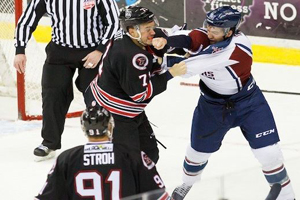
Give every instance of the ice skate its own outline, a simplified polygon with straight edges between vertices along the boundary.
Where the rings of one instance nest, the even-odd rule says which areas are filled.
[[[38,162],[50,159],[54,157],[56,153],[55,150],[52,150],[42,144],[41,145],[34,149],[35,161]]]
[[[183,200],[191,188],[193,186],[189,186],[185,184],[182,184],[182,185],[175,188],[172,194],[172,200]]]

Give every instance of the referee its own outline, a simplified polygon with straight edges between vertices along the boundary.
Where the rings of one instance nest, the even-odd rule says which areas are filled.
[[[119,10],[115,0],[32,0],[28,5],[25,11],[19,19],[15,32],[15,41],[16,53],[14,61],[14,66],[19,73],[25,73],[26,67],[26,58],[25,51],[26,45],[42,16],[46,14],[51,18],[52,36],[51,42],[47,45],[46,50],[47,57],[43,67],[42,80],[42,92],[43,124],[41,133],[43,140],[41,145],[34,149],[34,153],[37,161],[48,159],[55,155],[55,150],[61,148],[61,136],[64,128],[65,118],[73,97],[72,79],[77,68],[78,76],[75,81],[77,89],[83,93],[89,84],[98,73],[98,64],[107,45],[119,28],[119,20],[118,22]]]

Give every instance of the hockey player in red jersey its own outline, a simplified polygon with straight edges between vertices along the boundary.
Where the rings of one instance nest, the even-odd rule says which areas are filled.
[[[111,140],[113,134],[114,122],[110,112],[103,108],[96,106],[87,108],[83,113],[81,117],[81,126],[88,139],[88,144],[78,146],[65,151],[59,155],[53,167],[50,171],[46,182],[40,193],[36,196],[35,200],[78,200],[82,199],[89,200],[120,200],[121,198],[131,196],[140,193],[152,191],[156,191],[154,195],[148,200],[165,200],[170,197],[165,190],[164,184],[156,170],[155,164],[147,156],[144,152],[140,152],[140,158],[131,157],[126,147],[122,145],[112,143]]]
[[[184,35],[172,36],[166,39],[162,38],[154,39],[153,44],[158,49],[164,48],[166,44],[172,47],[185,48],[189,50],[188,55],[193,55],[185,61],[187,68],[187,72],[185,77],[196,75],[200,75],[200,84],[201,94],[197,106],[194,111],[191,132],[191,142],[187,148],[183,169],[183,184],[175,189],[172,195],[174,200],[182,200],[196,181],[200,179],[202,173],[208,162],[209,157],[221,147],[222,141],[225,135],[231,128],[239,127],[250,146],[253,153],[261,164],[263,173],[270,186],[276,185],[280,184],[282,188],[277,200],[293,200],[295,196],[289,177],[283,163],[283,157],[280,148],[278,144],[279,138],[272,112],[266,100],[251,74],[252,58],[252,53],[250,41],[238,28],[241,18],[241,13],[229,6],[223,6],[207,13],[203,28],[199,28],[191,31],[188,36]],[[172,63],[172,59],[169,59],[169,63]]]
[[[163,55],[163,52],[159,52],[151,47],[153,38],[156,34],[155,28],[158,24],[156,17],[149,9],[137,6],[130,6],[121,10],[120,15],[120,23],[123,30],[116,35],[114,40],[109,44],[101,62],[98,75],[91,83],[84,95],[87,107],[94,102],[110,111],[115,119],[115,131],[113,139],[115,143],[123,143],[134,153],[139,152],[142,150],[156,163],[159,157],[157,143],[155,136],[144,110],[148,103],[157,95],[166,90],[168,80],[176,76],[186,73],[186,67],[183,62],[175,65],[167,71],[161,67],[161,58],[156,55]]]

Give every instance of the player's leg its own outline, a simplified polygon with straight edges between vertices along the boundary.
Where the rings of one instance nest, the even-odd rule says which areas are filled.
[[[117,144],[121,144],[125,146],[127,150],[131,155],[139,160],[140,160],[140,157],[141,153],[139,139],[138,124],[133,120],[129,118],[113,114],[114,121],[115,125],[113,133],[113,143]]]
[[[212,153],[207,153],[199,152],[195,151],[190,145],[187,148],[184,162],[182,180],[183,180],[183,184],[175,188],[172,194],[172,198],[175,200],[183,200],[191,188],[193,184],[201,179],[201,175],[208,162],[208,160]]]
[[[157,141],[155,135],[151,126],[149,122],[145,113],[145,111],[138,116],[139,117],[138,122],[140,124],[138,128],[139,134],[140,146],[141,150],[145,152],[151,160],[155,163],[157,163],[159,158],[159,150],[157,146]]]
[[[286,170],[283,163],[283,156],[281,152],[280,148],[277,142],[279,142],[279,138],[276,126],[273,115],[268,104],[260,90],[257,90],[253,96],[251,100],[253,110],[247,114],[247,119],[246,117],[241,126],[241,129],[245,137],[248,141],[250,145],[255,156],[262,165],[262,169],[268,183],[271,186],[276,183],[281,183],[282,189],[277,200],[292,200],[295,198],[293,190]]]
[[[270,186],[271,186],[277,183],[281,184],[282,189],[277,198],[277,200],[293,200],[295,199],[295,195],[288,175],[283,162],[283,157],[282,153],[278,144],[273,144],[275,145],[269,145],[269,146],[257,149],[252,149],[252,151],[255,156],[262,166],[262,170],[265,177]]]
[[[183,184],[175,189],[172,195],[174,200],[179,200],[184,199],[185,196],[195,182],[201,179],[201,175],[208,162],[208,158],[210,157],[213,152],[217,151],[220,147],[225,134],[226,134],[230,127],[226,125],[222,118],[223,112],[222,105],[219,106],[211,105],[200,98],[199,103],[194,112],[192,124],[191,137],[191,143],[187,148],[184,162],[183,171]]]

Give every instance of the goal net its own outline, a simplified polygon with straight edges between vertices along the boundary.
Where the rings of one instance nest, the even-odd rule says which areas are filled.
[[[0,96],[16,97],[18,102],[18,117],[23,120],[42,119],[41,75],[43,66],[46,56],[44,49],[47,43],[38,41],[33,34],[26,48],[26,55],[27,59],[26,66],[26,70],[25,74],[18,74],[13,66],[13,62],[15,54],[14,39],[15,23],[22,13],[22,7],[26,9],[27,0],[1,0],[0,3]],[[77,90],[74,84],[74,99],[69,110],[67,117],[75,117],[80,115],[82,110],[85,108],[82,94]],[[49,27],[50,23],[50,19],[47,17],[43,17],[40,21],[38,28],[41,27]],[[51,34],[49,33],[49,39]]]

